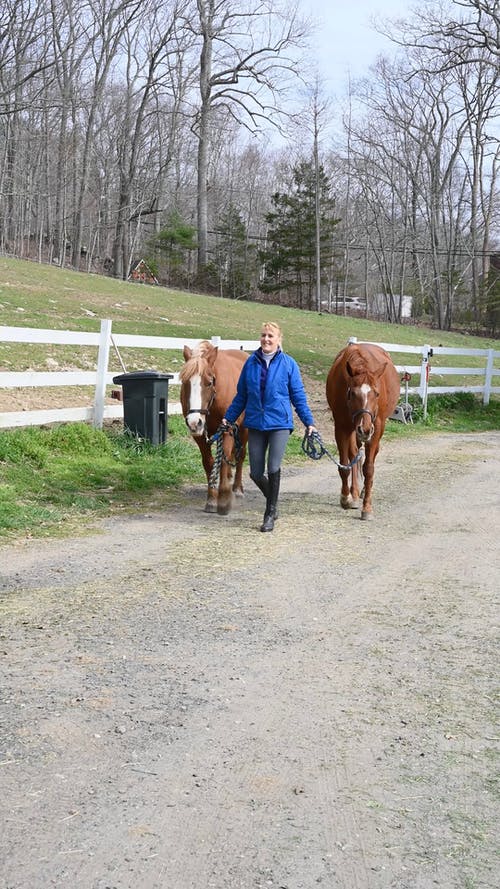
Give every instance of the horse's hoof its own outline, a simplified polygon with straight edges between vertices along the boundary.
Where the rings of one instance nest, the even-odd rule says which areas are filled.
[[[361,516],[361,520],[367,521],[373,519],[373,514],[372,512],[362,511]]]
[[[225,516],[229,514],[230,510],[230,506],[218,506],[217,509],[217,514],[221,516]]]
[[[340,502],[341,507],[345,510],[354,509],[358,509],[361,505],[359,500],[355,502],[350,494],[348,497],[341,497]]]
[[[233,490],[234,497],[241,498],[245,495],[244,494],[243,490],[239,489],[235,489],[237,490]]]
[[[206,503],[204,510],[206,513],[210,513],[212,514],[217,513],[217,505],[214,503]]]

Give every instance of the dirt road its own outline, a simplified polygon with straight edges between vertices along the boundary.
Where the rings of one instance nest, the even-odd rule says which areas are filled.
[[[248,483],[246,499],[226,519],[203,514],[203,489],[186,489],[174,511],[108,520],[85,537],[59,542],[30,542],[0,547],[2,685],[0,763],[1,800],[0,885],[4,889],[311,889],[493,889],[498,886],[498,725],[495,721],[498,638],[500,433],[484,435],[442,435],[383,445],[375,478],[373,522],[360,522],[357,513],[340,510],[337,472],[328,460],[285,471],[280,517],[273,534],[260,534],[261,494]]]

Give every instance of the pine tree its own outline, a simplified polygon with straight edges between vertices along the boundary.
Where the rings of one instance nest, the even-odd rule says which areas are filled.
[[[246,227],[241,215],[235,206],[231,204],[220,218],[218,229],[217,247],[215,253],[215,264],[221,295],[233,299],[249,297],[252,288],[252,281],[256,280],[257,274],[255,248],[249,244]]]
[[[169,214],[166,225],[155,237],[151,242],[151,248],[159,250],[166,260],[166,268],[165,273],[167,283],[182,284],[188,282],[190,269],[190,256],[197,247],[195,227],[185,222],[178,211],[174,209]]]
[[[264,266],[264,276],[260,287],[264,292],[273,293],[288,291],[300,308],[313,308],[316,273],[316,177],[313,162],[303,160],[294,167],[292,185],[289,193],[277,192],[272,196],[273,209],[265,217],[268,227],[266,249],[259,253]],[[331,194],[330,182],[321,164],[318,177],[319,195],[320,246],[320,265],[322,273],[332,261],[332,236],[334,228],[339,220],[334,217],[335,200]]]

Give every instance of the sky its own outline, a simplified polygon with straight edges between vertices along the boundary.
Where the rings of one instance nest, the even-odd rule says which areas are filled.
[[[410,17],[411,11],[417,5],[416,0],[300,0],[300,9],[303,14],[321,23],[312,41],[313,45],[317,47],[319,71],[321,77],[329,88],[329,92],[345,94],[349,76],[353,79],[367,74],[369,66],[374,63],[379,54],[394,55],[397,48],[386,38],[374,31],[370,24],[371,17],[376,16],[382,18],[403,18]]]

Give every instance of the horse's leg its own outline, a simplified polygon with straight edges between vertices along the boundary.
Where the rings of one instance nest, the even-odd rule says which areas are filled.
[[[226,515],[230,512],[232,504],[232,468],[229,464],[234,462],[234,439],[231,433],[223,433],[223,451],[225,459],[223,459],[220,470],[220,475],[217,502],[217,513],[220,515]]]
[[[341,480],[341,490],[340,503],[343,509],[352,509],[359,508],[359,492],[355,483],[351,469],[343,469],[339,467],[339,473]],[[339,456],[339,462],[345,466],[349,465],[352,459],[351,453],[354,453],[355,441],[355,436],[353,432],[350,436],[342,438],[339,436],[336,440]],[[357,495],[353,498],[353,492]]]
[[[233,493],[238,497],[242,497],[244,493],[243,483],[242,479],[243,467],[244,462],[246,453],[246,446],[243,444],[238,459],[236,467],[234,483],[233,484]]]
[[[379,450],[380,440],[380,434],[376,431],[372,439],[365,447],[366,454],[363,466],[364,484],[364,493],[361,516],[361,520],[369,520],[373,518],[372,501],[372,494],[375,460]]]
[[[207,479],[207,498],[204,511],[208,513],[217,513],[217,488],[211,488],[208,484],[214,463],[214,459],[210,447],[204,438],[200,437],[195,437],[195,440],[198,445],[201,455],[204,469]]]

